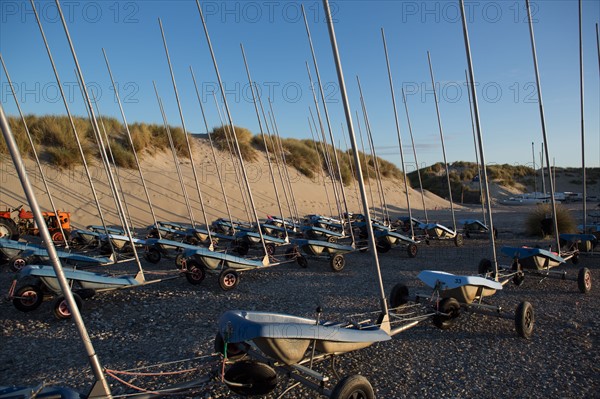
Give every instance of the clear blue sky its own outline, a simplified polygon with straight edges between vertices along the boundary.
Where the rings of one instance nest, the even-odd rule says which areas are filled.
[[[407,89],[411,120],[421,164],[429,164],[443,160],[427,61],[427,50],[431,52],[436,81],[440,83],[440,109],[449,161],[475,159],[464,78],[466,63],[458,1],[332,1],[340,52],[353,110],[360,110],[356,76],[360,77],[378,154],[396,163],[400,161],[380,29],[384,27],[390,55],[407,162],[413,162],[400,87]],[[210,91],[216,87],[216,79],[195,1],[148,1],[62,1],[62,5],[87,84],[99,90],[101,113],[120,118],[100,48],[106,48],[129,122],[139,121],[162,123],[151,81],[156,80],[172,125],[181,125],[157,19],[162,18],[189,132],[205,132],[188,67],[193,66],[208,113],[209,127],[220,124]],[[313,105],[304,61],[312,62],[299,4],[305,5],[337,141],[342,140],[341,125],[344,119],[328,35],[320,1],[203,1],[202,5],[236,124],[259,132],[239,46],[243,42],[253,78],[272,96],[280,131],[284,137],[309,138],[308,107]],[[531,164],[531,142],[539,155],[542,134],[535,92],[535,80],[524,1],[481,1],[466,1],[487,163]],[[581,162],[578,37],[578,3],[572,0],[534,1],[536,40],[551,155],[559,166],[579,166]],[[29,1],[0,1],[0,48],[26,113],[65,114],[50,65]],[[595,27],[600,19],[600,1],[584,0],[584,40],[586,157],[588,166],[600,165],[600,89]],[[71,98],[73,114],[85,115],[85,109],[75,83],[74,65],[53,0],[36,3],[62,79]],[[0,76],[1,102],[9,114],[17,115],[3,72]]]

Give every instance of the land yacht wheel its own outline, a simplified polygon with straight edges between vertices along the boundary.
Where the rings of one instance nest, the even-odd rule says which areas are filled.
[[[392,247],[390,243],[385,239],[382,239],[378,241],[376,246],[378,254],[379,253],[385,253],[389,252]]]
[[[454,238],[454,243],[456,247],[460,247],[463,246],[464,242],[464,238],[463,238],[462,234],[458,233]]]
[[[493,269],[491,260],[484,258],[483,260],[482,258],[478,265],[478,274],[482,275],[486,275],[489,273],[493,272]]]
[[[239,276],[237,272],[231,268],[223,270],[219,276],[219,282],[220,286],[224,291],[228,291],[236,288],[239,283]]]
[[[277,373],[272,367],[264,363],[253,360],[243,360],[235,363],[225,372],[224,380],[228,387],[234,392],[245,397],[259,395],[261,396],[266,395],[273,391],[277,385]]]
[[[407,247],[407,251],[409,259],[410,258],[414,258],[417,256],[418,252],[418,248],[416,244],[412,243],[410,243]]]
[[[393,288],[390,294],[390,308],[396,308],[407,303],[409,299],[409,290],[407,286],[402,283],[397,283]]]
[[[518,334],[525,339],[529,339],[532,335],[535,321],[533,307],[529,302],[524,301],[519,304],[516,310],[515,315],[515,328]]]
[[[152,247],[153,248],[149,248],[145,255],[146,260],[147,260],[151,263],[155,264],[159,262],[161,259],[161,255],[160,251],[156,248]]]
[[[592,287],[592,278],[591,273],[589,269],[584,267],[579,270],[578,279],[578,287],[580,291],[581,292],[585,294],[589,293]]]
[[[20,256],[17,256],[10,260],[9,263],[11,270],[15,272],[18,272],[24,268],[28,263],[28,259]]]
[[[13,300],[13,304],[18,311],[27,312],[32,311],[38,308],[42,304],[43,300],[43,294],[41,289],[36,286],[28,285],[22,287],[18,289],[14,296]]]
[[[186,271],[185,275],[188,282],[193,285],[197,285],[201,284],[204,279],[205,279],[206,275],[205,271],[202,265],[193,259],[192,259],[185,262]]]
[[[228,360],[234,361],[244,357],[250,348],[249,344],[243,343],[227,343],[227,346],[220,332],[218,332],[215,337],[214,346],[215,352],[227,357]]]
[[[332,399],[375,399],[375,395],[372,387],[368,380],[364,376],[358,375],[350,375],[341,379],[335,387],[330,397]]]
[[[178,253],[176,256],[175,261],[176,267],[180,270],[182,270],[184,266],[184,258],[185,258],[183,253]]]
[[[305,256],[299,255],[297,258],[297,263],[298,263],[300,267],[305,268],[309,267],[308,266],[308,262]]]
[[[71,310],[69,308],[67,301],[65,297],[61,295],[54,300],[53,305],[53,314],[57,319],[62,320],[70,319],[72,316]],[[77,306],[80,311],[82,308],[83,302],[81,298],[77,293],[72,293],[74,298]]]
[[[344,256],[340,254],[335,254],[330,260],[330,265],[333,271],[335,272],[339,272],[343,270],[345,266],[345,260]]]
[[[454,323],[455,319],[459,316],[460,312],[460,303],[454,298],[443,298],[439,305],[439,314],[436,314],[433,318],[433,322],[435,326],[443,330],[449,329]]]

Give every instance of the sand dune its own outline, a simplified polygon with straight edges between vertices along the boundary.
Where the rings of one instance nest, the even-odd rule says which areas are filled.
[[[227,217],[226,206],[217,175],[216,168],[220,170],[232,216],[237,219],[249,220],[242,197],[246,190],[238,184],[234,167],[228,153],[218,151],[218,166],[214,163],[207,140],[199,138],[194,142],[194,160],[206,211],[206,216],[209,222],[219,217]],[[172,157],[169,152],[142,156],[142,170],[157,219],[179,222],[189,222],[190,218]],[[70,170],[60,170],[44,163],[43,168],[57,207],[72,212],[72,223],[78,227],[100,223],[99,215],[85,170],[80,166]],[[311,213],[334,214],[336,209],[330,181],[323,182],[323,177],[312,179],[305,177],[293,168],[289,168],[296,203],[300,215]],[[245,164],[259,218],[280,214],[266,158],[261,152],[257,162]],[[152,218],[138,171],[129,169],[118,169],[118,176],[127,209],[135,228],[152,224]],[[10,157],[3,155],[0,159],[0,209],[26,204],[26,199]],[[115,204],[104,168],[98,163],[90,167],[93,182],[107,223],[120,225]],[[387,179],[383,181],[385,197],[392,215],[406,214],[407,204],[403,180]],[[180,164],[187,192],[192,206],[194,220],[198,223],[205,223],[189,159],[183,159]],[[26,159],[25,164],[41,206],[45,210],[51,209],[38,168],[32,160]],[[351,184],[345,188],[350,212],[360,212],[362,208],[358,201],[359,195],[357,185]],[[427,210],[449,209],[449,203],[427,191],[425,198]],[[409,189],[411,205],[415,210],[423,209],[420,191]],[[289,216],[287,203],[275,168],[276,178],[284,215]],[[376,209],[379,209],[378,191],[374,180],[371,184]],[[370,189],[366,189],[370,200]]]

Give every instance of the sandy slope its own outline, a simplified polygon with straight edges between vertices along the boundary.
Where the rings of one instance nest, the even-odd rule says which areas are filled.
[[[157,218],[163,220],[189,222],[189,215],[171,154],[163,152],[151,156],[145,155],[142,162],[142,169]],[[89,183],[83,167],[77,167],[72,170],[59,170],[49,165],[42,165],[57,207],[72,212],[72,222],[79,227],[99,223],[99,215]],[[197,139],[195,144],[194,159],[209,222],[219,217],[227,217],[226,207],[208,142],[204,139]],[[257,162],[245,164],[259,217],[263,218],[270,214],[279,215],[279,211],[267,161],[262,152]],[[330,214],[335,211],[335,205],[329,206],[322,179],[309,180],[293,168],[289,169],[299,214],[316,213]],[[119,177],[133,224],[137,227],[152,224],[150,209],[137,170],[119,169]],[[0,159],[0,209],[26,204],[26,200],[11,159],[3,155]],[[234,168],[228,153],[218,152],[218,167],[222,176],[229,205],[234,218],[248,220]],[[100,164],[90,167],[94,185],[108,224],[119,224],[115,205],[106,174]],[[386,180],[383,184],[390,211],[394,215],[406,213],[406,199],[403,180]],[[181,162],[186,188],[192,205],[194,219],[200,223],[205,223],[190,162],[186,159]],[[51,206],[43,186],[39,171],[33,161],[26,159],[26,166],[43,210],[50,210]],[[426,194],[426,208],[432,210],[449,209],[449,203],[430,193]],[[351,185],[345,188],[350,211],[356,212],[360,210],[357,200],[357,186]],[[411,206],[417,210],[423,209],[420,192],[409,189]],[[290,214],[279,182],[278,186],[284,215]],[[372,181],[372,187],[375,204],[379,205],[376,183]],[[334,205],[331,184],[327,181],[328,197]]]

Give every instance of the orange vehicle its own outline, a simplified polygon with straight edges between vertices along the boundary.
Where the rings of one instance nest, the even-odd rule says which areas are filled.
[[[16,208],[0,211],[0,238],[7,237],[16,240],[22,235],[26,235],[39,236],[39,229],[36,225],[32,211],[27,211],[23,209],[23,205]],[[58,219],[55,212],[43,212],[42,214],[54,242],[60,242],[65,241],[59,225],[59,221],[68,240],[71,229],[70,224],[70,213],[58,211]],[[12,217],[13,212],[18,212],[16,217]]]

